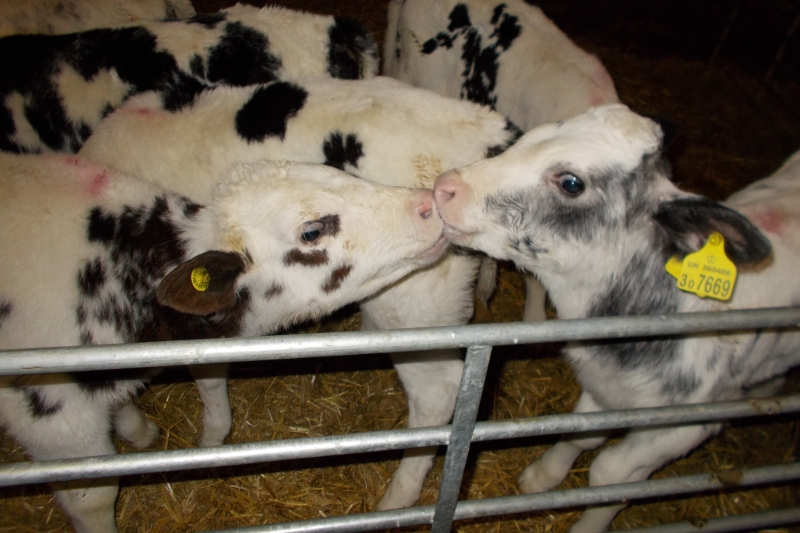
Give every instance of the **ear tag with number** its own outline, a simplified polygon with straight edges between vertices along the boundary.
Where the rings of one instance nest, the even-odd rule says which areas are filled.
[[[724,249],[724,237],[718,233],[714,233],[709,236],[708,241],[702,249],[686,256],[682,262],[675,257],[671,258],[665,266],[668,273],[676,278],[678,288],[684,291],[693,293],[703,298],[709,297],[725,301],[730,299],[735,284],[737,273],[736,266],[726,257]]]
[[[211,278],[210,274],[205,267],[200,266],[195,268],[191,272],[191,282],[194,288],[198,291],[202,292],[207,290],[209,286]]]

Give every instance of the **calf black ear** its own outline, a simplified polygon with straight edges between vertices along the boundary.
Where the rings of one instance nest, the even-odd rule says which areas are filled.
[[[231,306],[235,301],[236,292],[235,287],[236,280],[245,270],[245,259],[239,254],[230,252],[208,251],[181,264],[169,273],[162,281],[156,291],[157,300],[160,304],[184,313],[204,316]]]
[[[663,202],[654,216],[655,221],[665,230],[671,243],[677,252],[685,255],[702,248],[711,233],[718,232],[725,237],[725,253],[735,265],[755,264],[766,258],[771,252],[771,242],[748,219],[736,211],[703,197],[690,197]]]

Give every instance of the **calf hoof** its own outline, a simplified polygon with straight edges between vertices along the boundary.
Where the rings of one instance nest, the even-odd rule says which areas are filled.
[[[552,475],[537,461],[528,466],[518,477],[518,485],[521,491],[526,494],[545,492],[557,487],[561,483],[562,479]]]
[[[136,438],[128,439],[131,444],[138,449],[146,449],[154,443],[160,432],[160,428],[155,423],[148,419],[145,419],[145,425],[139,435],[134,437]]]

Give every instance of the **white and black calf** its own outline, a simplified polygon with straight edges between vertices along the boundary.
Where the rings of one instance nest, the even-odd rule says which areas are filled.
[[[477,104],[443,97],[389,78],[380,77],[355,81],[317,78],[245,88],[221,87],[200,95],[192,105],[175,112],[164,109],[156,95],[140,95],[106,118],[79,154],[133,174],[143,174],[200,202],[208,197],[222,169],[232,162],[268,158],[328,164],[367,180],[398,186],[431,187],[437,176],[448,169],[474,162],[504,150],[519,134],[502,115]],[[473,287],[480,260],[472,255],[450,253],[433,266],[411,275],[378,295],[360,302],[363,329],[389,329],[466,324],[473,314]],[[393,354],[392,358],[409,400],[409,427],[445,424],[453,414],[464,358],[458,350]],[[417,501],[426,475],[431,466],[436,449],[410,451],[402,461],[378,507],[395,508],[412,505]],[[159,161],[146,171],[146,161]]]
[[[504,114],[524,132],[542,124],[566,119],[595,106],[619,102],[612,79],[600,61],[576,45],[537,7],[520,0],[393,0],[389,5],[389,19],[384,50],[384,74],[450,97],[464,99],[488,106]],[[545,291],[533,276],[524,273],[527,295],[523,316],[525,320],[545,320]],[[495,287],[495,262],[484,261],[477,295],[485,304]]]
[[[305,76],[321,76],[354,79],[374,76],[377,71],[377,48],[371,36],[356,21],[344,17],[322,16],[275,7],[258,8],[245,5],[237,5],[214,14],[203,14],[181,21],[161,22],[63,35],[16,35],[0,39],[0,150],[17,153],[46,152],[76,152],[102,118],[130,96],[146,91],[158,91],[166,107],[176,110],[189,104],[199,92],[216,85],[243,86]]]
[[[430,190],[382,187],[321,165],[257,162],[237,166],[205,206],[148,182],[126,177],[102,166],[69,156],[1,155],[0,244],[0,349],[10,349],[264,335],[301,320],[320,317],[343,305],[363,299],[413,271],[434,263],[448,247]],[[155,372],[151,370],[123,370],[1,378],[0,383],[0,422],[35,460],[115,454],[111,430],[140,448],[149,445],[158,432],[131,401]],[[114,510],[117,482],[106,480],[96,483],[78,483],[56,493],[78,532],[105,533],[115,531]],[[212,366],[191,367],[204,403],[202,445],[220,445],[230,429],[231,417],[223,369]]]
[[[800,301],[800,244],[796,237],[800,228],[800,153],[773,176],[750,185],[723,204],[679,190],[670,180],[669,168],[662,156],[660,127],[620,105],[599,107],[566,122],[535,128],[499,157],[445,173],[436,180],[435,195],[449,240],[459,245],[480,250],[495,258],[510,260],[535,274],[546,287],[561,318],[639,315],[797,305]],[[800,363],[800,333],[793,330],[680,337],[639,342],[612,340],[571,344],[564,352],[584,390],[575,411],[584,412],[732,400],[766,392],[791,367]],[[711,424],[631,430],[619,444],[604,449],[591,464],[590,482],[593,486],[643,480],[662,465],[685,454],[721,429],[721,424]],[[680,258],[701,248],[714,231],[724,235],[726,255],[740,268],[732,298],[727,303],[680,291],[664,266],[671,256]],[[521,474],[519,481],[523,492],[544,492],[561,484],[579,454],[604,443],[606,435],[561,440]],[[623,505],[588,509],[572,532],[603,532]]]
[[[196,15],[193,5],[190,0],[38,0],[34,2],[26,0],[4,0],[0,5],[0,36],[20,34],[60,34],[84,31],[92,29],[161,20],[174,20],[187,18]]]

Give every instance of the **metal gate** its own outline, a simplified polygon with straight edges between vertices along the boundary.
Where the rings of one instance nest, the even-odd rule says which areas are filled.
[[[713,491],[729,485],[731,480],[713,475],[699,475],[517,496],[458,501],[458,494],[471,442],[671,424],[680,424],[800,412],[800,395],[771,399],[591,413],[542,416],[531,418],[475,423],[492,346],[592,339],[659,336],[703,332],[800,326],[800,307],[757,310],[549,321],[540,323],[493,324],[372,332],[333,333],[241,339],[232,339],[11,351],[0,352],[0,375],[11,375],[263,360],[274,360],[447,348],[467,348],[464,371],[452,425],[228,445],[220,447],[134,453],[89,458],[0,465],[0,486],[7,486],[267,462],[442,445],[448,446],[437,504],[401,509],[228,530],[246,532],[359,532],[431,523],[433,533],[447,533],[455,520]],[[800,507],[709,520],[702,527],[684,523],[653,527],[646,531],[669,533],[738,531],[800,523]],[[800,462],[742,470],[735,482],[738,487],[795,482],[800,479]]]

